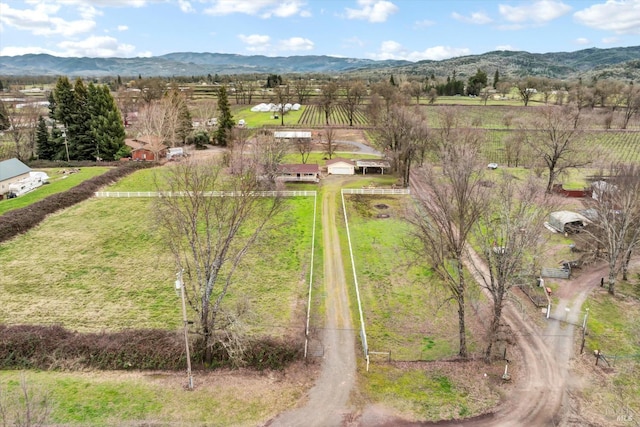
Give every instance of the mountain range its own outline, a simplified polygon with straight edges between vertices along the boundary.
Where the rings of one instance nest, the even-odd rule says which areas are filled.
[[[155,77],[248,74],[337,74],[346,73],[367,76],[393,73],[411,75],[446,77],[454,72],[461,78],[475,74],[479,68],[491,76],[497,69],[502,77],[544,76],[556,79],[591,78],[613,78],[625,80],[640,80],[640,46],[603,49],[593,48],[570,52],[532,53],[521,51],[496,51],[436,61],[430,60],[414,62],[402,60],[376,60],[312,55],[281,57],[213,53],[177,52],[155,57],[117,58],[60,57],[45,54],[29,54],[17,56],[0,56],[0,76],[53,76],[60,75],[90,77],[120,76],[125,77]]]

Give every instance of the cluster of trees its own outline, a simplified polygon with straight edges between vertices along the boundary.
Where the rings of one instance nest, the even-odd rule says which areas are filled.
[[[114,160],[127,154],[124,143],[125,135],[124,125],[117,105],[107,86],[90,83],[87,87],[81,79],[77,79],[73,85],[67,77],[61,77],[49,97],[49,116],[51,126],[48,125],[43,117],[39,116],[36,131],[37,154],[40,159],[55,160]]]

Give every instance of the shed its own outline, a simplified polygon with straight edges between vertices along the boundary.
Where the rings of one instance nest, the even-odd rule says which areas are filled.
[[[0,161],[0,198],[4,198],[5,195],[10,192],[10,185],[17,182],[30,177],[31,169],[17,158],[12,158],[4,161]]]
[[[384,174],[384,170],[390,168],[390,164],[387,160],[373,159],[364,159],[356,161],[356,167],[362,171],[363,175],[368,173],[377,173]]]
[[[336,159],[327,160],[326,162],[327,170],[328,174],[337,175],[355,175],[355,163],[351,160],[340,158],[334,158]]]
[[[558,211],[550,213],[548,224],[554,229],[562,233],[576,233],[582,230],[590,221],[585,216],[575,212],[569,211]]]

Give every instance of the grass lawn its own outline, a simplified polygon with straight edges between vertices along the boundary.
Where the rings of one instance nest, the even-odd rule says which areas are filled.
[[[225,372],[203,374],[195,372],[196,389],[187,392],[183,387],[185,373],[140,372],[26,372],[25,379],[37,398],[48,394],[51,412],[47,425],[60,425],[94,427],[121,425],[188,425],[251,426],[260,425],[296,402],[302,393],[299,384],[288,381],[280,381],[267,387],[263,386],[265,377],[239,374],[228,378]],[[21,408],[13,400],[19,390],[22,373],[17,371],[2,371],[0,375],[0,390],[3,398],[9,398],[10,408]]]
[[[49,324],[60,323],[67,328],[84,331],[118,330],[126,328],[148,328],[177,329],[180,324],[179,301],[173,288],[175,269],[173,260],[153,228],[150,199],[104,199],[94,198],[51,216],[34,229],[0,245],[0,297],[5,307],[0,313],[0,321],[10,324],[29,323]],[[275,221],[274,225],[248,254],[235,279],[235,283],[229,295],[229,303],[243,299],[250,303],[255,332],[279,335],[287,331],[295,317],[302,312],[300,301],[306,302],[307,283],[311,245],[313,197],[285,199],[286,209]],[[132,189],[140,186],[149,170],[143,170],[123,179],[118,186]]]
[[[457,319],[455,306],[443,303],[443,296],[435,278],[425,264],[417,264],[405,248],[405,239],[409,232],[409,226],[403,219],[407,210],[412,208],[411,198],[401,196],[379,196],[345,195],[349,224],[370,352],[391,352],[392,360],[431,360],[455,356],[458,350],[457,322],[450,319]],[[351,265],[345,235],[343,241],[345,266]],[[358,318],[355,293],[353,289],[354,318]],[[351,268],[347,268],[348,283],[353,283]],[[471,350],[475,346],[473,337],[469,336],[468,340]],[[389,215],[382,219],[377,215]]]
[[[42,186],[33,191],[13,199],[0,200],[0,215],[11,210],[22,208],[47,197],[52,194],[63,192],[89,179],[102,174],[111,169],[107,167],[82,167],[79,172],[64,176],[61,172],[67,168],[50,168],[38,169],[36,170],[46,172],[50,178],[50,183]]]
[[[273,117],[275,112],[255,112],[251,111],[252,106],[235,106],[232,111],[233,116],[236,123],[241,119],[245,120],[245,126],[252,128],[267,126],[280,126],[282,122],[281,118],[275,119]],[[284,126],[292,126],[297,125],[300,118],[306,107],[302,106],[299,111],[290,111],[284,114]]]

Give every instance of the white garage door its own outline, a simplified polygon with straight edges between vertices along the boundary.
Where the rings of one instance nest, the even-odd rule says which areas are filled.
[[[350,175],[354,173],[352,168],[348,167],[333,167],[328,171],[332,174],[345,175]]]

